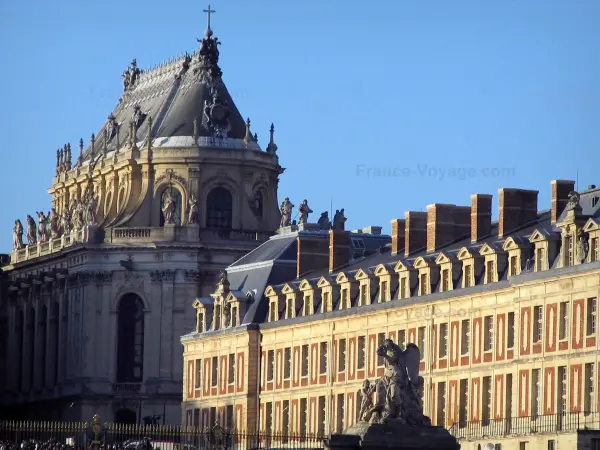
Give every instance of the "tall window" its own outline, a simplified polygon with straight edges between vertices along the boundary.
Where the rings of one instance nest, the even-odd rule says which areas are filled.
[[[487,261],[486,266],[486,283],[493,283],[494,281],[494,269],[495,271],[494,265],[494,261],[489,260],[491,261]]]
[[[514,347],[515,337],[515,313],[513,312],[509,312],[507,316],[507,348],[510,349]]]
[[[587,298],[586,319],[586,333],[588,336],[596,333],[596,298]]]
[[[471,277],[472,267],[470,264],[466,264],[464,267],[464,287],[466,288],[471,286]]]
[[[209,228],[232,229],[232,195],[228,190],[222,187],[216,187],[208,194],[207,201],[207,210],[206,227]]]
[[[428,290],[427,285],[428,281],[428,277],[426,273],[422,273],[420,277],[420,294],[421,296],[426,295],[428,294]]]
[[[510,257],[510,276],[513,276],[518,275],[517,262],[517,257],[518,256],[514,255]]]
[[[166,199],[170,194],[173,199],[175,207],[173,213],[173,223],[176,225],[181,225],[181,211],[182,199],[181,194],[178,189],[172,188],[168,188],[163,191],[161,198],[160,207],[160,226],[163,226],[165,223],[165,219],[163,211],[163,206],[165,203]]]
[[[536,256],[535,260],[536,268],[535,270],[538,272],[542,271],[544,267],[543,260],[544,262],[544,249],[542,248],[538,248],[536,252]]]
[[[541,341],[542,337],[543,313],[543,310],[542,306],[534,306],[533,337],[533,342],[536,343]]]
[[[263,195],[261,191],[257,190],[254,195],[254,208],[257,216],[262,217],[263,215]]]
[[[484,319],[484,351],[491,351],[493,347],[493,342],[494,332],[493,328],[494,320],[493,316],[486,316]]]
[[[569,328],[568,319],[568,310],[569,302],[565,301],[560,303],[559,316],[559,339],[562,340],[567,338],[568,326]]]
[[[590,255],[590,262],[594,262],[598,260],[599,239],[600,238],[593,238],[592,240],[591,238]]]
[[[118,310],[118,338],[117,361],[117,382],[141,382],[143,378],[144,334],[144,319],[143,302],[136,294],[130,293],[121,298]]]
[[[564,267],[570,266],[573,265],[573,238],[570,234],[565,237],[565,248]]]
[[[440,332],[439,337],[439,349],[438,354],[439,352],[439,358],[445,358],[447,355],[448,325],[447,323],[442,323],[444,324],[440,324],[439,328]]]
[[[449,271],[448,269],[444,269],[443,271],[442,269],[442,292],[447,292],[449,289]]]
[[[17,345],[16,343],[17,361],[16,374],[19,385],[19,390],[23,391],[24,387],[23,382],[23,371],[24,357],[23,338],[24,320],[24,316],[25,312],[23,310],[17,309],[16,314],[16,324],[15,328]]]
[[[468,355],[470,346],[470,319],[463,319],[461,326],[461,355]]]

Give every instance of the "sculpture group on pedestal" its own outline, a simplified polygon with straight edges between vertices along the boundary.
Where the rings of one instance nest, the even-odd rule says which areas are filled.
[[[386,339],[382,345],[377,349],[378,356],[383,357],[385,366],[383,377],[374,383],[365,379],[361,392],[362,396],[360,414],[359,412],[360,421],[372,423],[388,423],[391,419],[400,424],[405,424],[417,426],[431,426],[431,420],[423,414],[421,394],[423,386],[423,378],[419,376],[420,352],[416,345],[409,343],[404,351],[390,339]],[[375,403],[371,398],[375,392]]]
[[[37,227],[35,221],[31,215],[27,215],[27,245],[33,245],[46,242],[52,239],[57,239],[64,235],[69,235],[73,229],[76,231],[88,226],[97,226],[97,211],[98,207],[97,198],[97,194],[94,194],[90,183],[87,188],[83,198],[80,202],[77,198],[73,198],[69,206],[67,204],[60,215],[53,206],[49,213],[45,214],[41,211],[37,211],[38,221]],[[23,237],[23,226],[20,220],[16,220],[13,230],[13,249],[18,250],[24,248]]]

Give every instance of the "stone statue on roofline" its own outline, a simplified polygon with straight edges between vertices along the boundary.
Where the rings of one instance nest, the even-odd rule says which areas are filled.
[[[60,217],[57,213],[55,208],[52,208],[50,214],[50,235],[52,239],[59,237],[59,221]]]
[[[291,216],[294,206],[287,196],[282,203],[280,209],[281,214],[281,218],[280,227],[285,227],[290,226],[291,220]]]
[[[580,205],[580,195],[579,193],[575,191],[571,191],[568,196],[569,198],[568,202],[566,206],[565,210],[569,211],[577,209]]]
[[[15,225],[13,229],[13,249],[15,250],[19,250],[23,248],[24,247],[23,242],[23,235],[24,231],[23,226],[20,220],[18,219],[16,220],[15,221]]]
[[[329,230],[331,227],[331,222],[329,218],[328,213],[326,210],[325,212],[321,213],[321,215],[317,223],[318,223],[320,231],[321,230]]]
[[[343,208],[340,210],[336,210],[333,220],[332,228],[336,231],[344,231],[345,227],[345,223],[347,219],[344,214],[344,210]]]
[[[299,207],[299,223],[300,225],[308,223],[308,217],[309,213],[312,213],[313,211],[309,206],[306,199],[305,199]]]
[[[37,212],[38,218],[38,241],[41,243],[48,241],[48,233],[47,229],[48,221],[48,216],[51,214],[46,215],[41,211]]]
[[[28,245],[33,245],[37,244],[36,225],[36,224],[33,218],[29,215],[27,215],[27,235]]]

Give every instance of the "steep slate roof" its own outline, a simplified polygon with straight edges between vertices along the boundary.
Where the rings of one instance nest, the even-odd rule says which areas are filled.
[[[204,113],[205,102],[212,103],[211,89],[216,90],[228,109],[230,129],[225,138],[225,142],[232,139],[243,140],[246,133],[246,125],[220,76],[208,81],[197,74],[202,69],[200,51],[195,51],[190,57],[186,54],[177,57],[167,63],[140,73],[134,83],[126,90],[111,114],[120,127],[118,142],[122,145],[129,140],[129,123],[131,122],[135,106],[139,106],[142,113],[146,115],[136,131],[136,144],[146,140],[148,135],[148,116],[153,118],[152,134],[153,139],[160,138],[189,137],[184,143],[190,146],[194,143],[191,138],[194,134],[194,119],[198,120],[198,137],[210,139],[211,135],[206,125],[207,119]],[[109,123],[108,119],[96,135],[94,147],[94,160],[104,149],[104,133]],[[107,153],[117,149],[117,138],[114,134],[107,145]],[[84,163],[92,158],[91,142],[82,154]],[[255,142],[251,142],[249,147],[256,150],[260,149]],[[213,41],[213,37],[202,41]],[[165,142],[165,138],[158,141]]]

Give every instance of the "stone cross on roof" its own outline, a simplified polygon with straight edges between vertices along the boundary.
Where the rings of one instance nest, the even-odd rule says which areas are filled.
[[[216,11],[211,9],[210,4],[208,5],[208,9],[203,10],[203,12],[207,13],[207,28],[205,34],[208,37],[212,36],[211,23],[211,13],[215,13]]]

